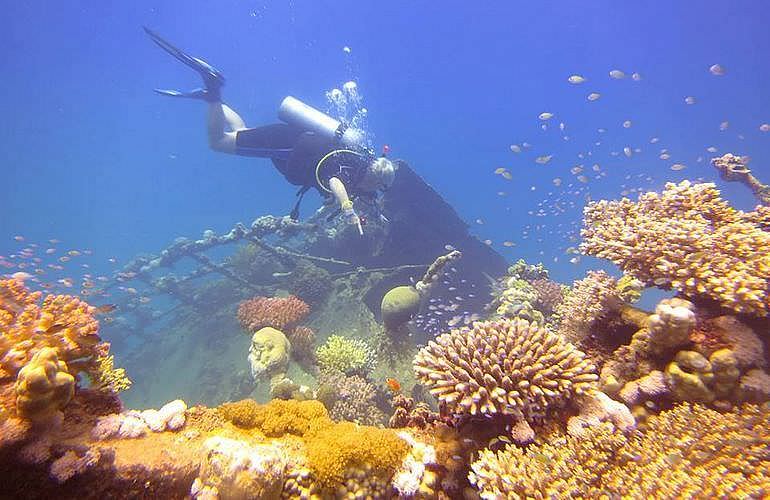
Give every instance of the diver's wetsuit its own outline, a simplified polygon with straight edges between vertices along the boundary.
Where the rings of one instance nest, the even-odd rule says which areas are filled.
[[[328,193],[329,180],[334,176],[341,180],[351,198],[359,194],[357,187],[373,158],[369,152],[343,153],[331,155],[318,167],[320,161],[328,154],[335,151],[347,150],[334,141],[330,141],[312,132],[302,130],[287,124],[279,123],[238,131],[236,137],[236,154],[244,156],[270,158],[281,173],[291,184],[305,188],[315,187],[323,194]]]

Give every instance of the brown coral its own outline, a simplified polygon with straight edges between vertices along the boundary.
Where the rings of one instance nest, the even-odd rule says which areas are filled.
[[[636,203],[629,200],[593,202],[585,208],[581,250],[590,255],[608,259],[646,284],[679,291],[689,297],[711,299],[734,311],[764,316],[768,313],[768,278],[770,274],[770,235],[757,222],[759,214],[741,212],[730,207],[712,183],[693,184],[685,180],[679,184],[668,183],[662,194],[651,192],[641,195]]]
[[[310,367],[316,364],[316,334],[311,328],[304,326],[299,326],[287,332],[287,336],[291,344],[291,356],[303,366]]]
[[[414,368],[417,378],[454,414],[502,414],[526,419],[543,414],[548,408],[563,402],[574,394],[581,394],[590,388],[597,379],[595,368],[579,350],[544,328],[520,319],[474,323],[473,327],[460,329],[441,335],[420,350],[414,361]]]
[[[283,331],[288,331],[305,318],[310,312],[309,306],[300,299],[291,295],[287,297],[269,297],[257,296],[243,302],[239,305],[237,316],[242,328],[249,333],[253,333],[264,327],[271,327]]]
[[[763,498],[770,489],[770,413],[766,408],[748,405],[734,412],[722,414],[697,405],[682,404],[670,410],[649,418],[644,431],[626,435],[607,426],[591,427],[580,438],[557,434],[550,437],[546,443],[531,446],[525,450],[511,445],[499,452],[484,451],[472,466],[471,481],[480,491],[483,498],[568,498],[577,495],[587,498],[613,497],[634,498]]]
[[[324,371],[319,380],[319,399],[324,398],[331,418],[336,421],[348,421],[366,425],[378,426],[384,423],[385,415],[377,406],[375,401],[376,391],[374,386],[362,377],[354,375],[348,376],[338,371]],[[329,397],[333,392],[333,397]]]
[[[578,343],[584,340],[591,332],[591,326],[597,321],[605,317],[612,310],[620,306],[623,302],[617,287],[618,281],[604,271],[589,271],[584,279],[575,281],[571,289],[562,302],[556,306],[555,313],[561,320],[559,331],[569,342]]]
[[[539,278],[530,282],[530,283],[537,293],[537,298],[535,306],[546,315],[551,314],[554,310],[563,300],[563,295],[561,285],[547,278]]]

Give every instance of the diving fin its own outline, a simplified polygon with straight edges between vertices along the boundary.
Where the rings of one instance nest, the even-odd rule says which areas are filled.
[[[221,88],[225,83],[225,79],[222,73],[202,59],[191,56],[168,42],[155,32],[145,26],[143,28],[150,38],[160,47],[179,61],[186,65],[198,73],[203,80],[206,90],[198,89],[188,92],[156,90],[159,94],[175,97],[185,97],[202,99],[207,100],[218,100]]]

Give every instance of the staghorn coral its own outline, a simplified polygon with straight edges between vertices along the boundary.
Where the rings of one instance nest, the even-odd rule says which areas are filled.
[[[535,289],[537,296],[534,306],[546,315],[552,314],[554,310],[564,299],[561,285],[547,278],[538,278],[530,282],[531,286]]]
[[[48,347],[43,347],[32,358],[19,372],[16,384],[17,397],[16,402],[17,410],[20,416],[34,422],[44,422],[49,420],[61,410],[71,399],[74,393],[75,380],[68,372],[67,365],[58,359],[55,349]]]
[[[344,337],[340,335],[331,335],[324,344],[317,349],[316,355],[320,368],[327,371],[332,370],[336,370],[344,373],[347,375],[352,375],[356,374],[365,375],[371,372],[376,362],[376,358],[373,350],[361,339]]]
[[[629,200],[592,202],[585,208],[581,250],[587,254],[608,259],[646,284],[675,290],[688,297],[714,300],[724,307],[738,312],[764,316],[768,313],[768,277],[770,273],[770,234],[755,223],[759,215],[735,210],[719,197],[719,191],[710,183],[694,184],[684,181],[679,184],[668,183],[662,194],[651,192],[640,195],[638,202]]]
[[[519,319],[475,323],[471,328],[464,328],[441,335],[420,350],[414,361],[414,371],[419,381],[428,387],[431,393],[453,413],[474,415],[493,414],[511,415],[518,419],[527,419],[543,415],[548,409],[566,401],[574,394],[581,394],[588,390],[598,378],[593,365],[575,347],[536,324]]]
[[[584,279],[576,281],[561,303],[556,306],[555,311],[556,315],[560,317],[559,333],[569,341],[575,343],[582,342],[591,332],[591,328],[595,322],[604,318],[612,311],[618,309],[624,302],[618,288],[618,281],[607,273],[601,271],[589,271]]]
[[[257,381],[265,377],[272,377],[285,373],[291,350],[291,345],[283,332],[271,327],[264,327],[253,334],[249,351],[248,359],[250,364],[252,377]]]
[[[310,312],[309,306],[300,299],[294,296],[282,297],[270,297],[257,296],[240,303],[237,314],[238,319],[243,329],[250,334],[265,327],[271,327],[283,331],[287,331],[291,329],[304,319]]]
[[[767,408],[749,405],[730,413],[721,413],[696,405],[682,404],[670,410],[649,418],[643,431],[626,435],[607,426],[591,427],[581,438],[555,434],[544,443],[531,446],[525,450],[512,445],[496,453],[486,449],[472,465],[469,479],[480,491],[481,498],[565,498],[578,496],[582,498],[616,497],[631,498],[672,497],[681,498],[757,498],[765,496],[770,489],[770,413]]]

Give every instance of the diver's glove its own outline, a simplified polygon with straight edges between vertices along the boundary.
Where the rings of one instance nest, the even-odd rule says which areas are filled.
[[[341,205],[342,211],[344,216],[349,224],[356,226],[360,235],[363,235],[363,231],[360,219],[353,209],[353,202],[349,200]]]

